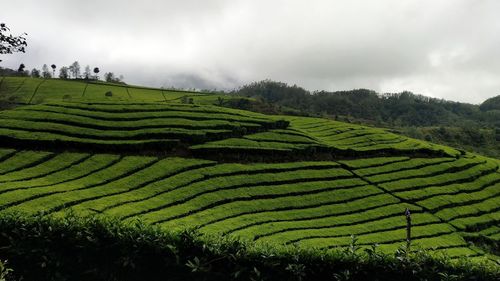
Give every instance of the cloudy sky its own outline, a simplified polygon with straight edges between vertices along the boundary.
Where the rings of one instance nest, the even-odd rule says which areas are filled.
[[[26,0],[20,1],[0,0],[0,21],[6,23],[15,34],[28,33],[28,51],[24,54],[2,55],[1,66],[16,68],[22,62],[30,69],[45,64],[68,65],[77,59],[81,65],[99,66],[103,72],[111,71],[125,76],[125,82],[141,85],[231,89],[253,81],[271,79],[299,85],[310,90],[340,90],[356,88],[367,88],[382,92],[396,92],[406,90],[430,96],[472,103],[479,103],[490,97],[500,94],[500,1],[494,0],[347,0],[343,1],[323,0],[298,1],[292,0],[126,0]]]

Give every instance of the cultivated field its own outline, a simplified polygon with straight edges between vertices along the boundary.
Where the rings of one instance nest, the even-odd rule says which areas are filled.
[[[231,98],[226,95],[211,94],[189,91],[160,89],[136,86],[112,84],[103,82],[87,81],[83,80],[77,81],[68,81],[57,79],[39,79],[27,77],[0,77],[0,101],[6,101],[27,104],[36,104],[48,102],[73,101],[127,101],[164,103],[162,102],[179,103],[192,99],[192,102],[200,104],[216,104],[219,97],[226,99]]]
[[[349,245],[351,234],[359,235],[360,245],[380,244],[382,249],[395,250],[405,238],[405,219],[401,211],[408,207],[413,213],[414,239],[420,246],[446,252],[453,256],[465,255],[478,256],[484,254],[481,250],[469,247],[460,232],[473,232],[478,225],[482,233],[493,239],[498,239],[499,230],[496,224],[500,218],[499,206],[500,176],[497,164],[478,156],[465,158],[425,158],[391,157],[339,161],[297,162],[273,164],[255,164],[219,163],[203,159],[165,158],[103,154],[34,152],[3,149],[1,153],[0,198],[0,212],[19,211],[31,213],[41,212],[61,215],[70,209],[82,214],[106,214],[130,221],[139,218],[149,223],[162,225],[169,229],[196,227],[205,232],[230,234],[252,240],[281,243],[298,243],[305,246],[332,248]]]
[[[84,215],[103,215],[116,217],[126,222],[142,221],[169,229],[195,228],[204,233],[231,235],[258,243],[289,244],[326,249],[345,247],[351,243],[351,235],[357,235],[359,246],[368,247],[377,243],[382,250],[389,252],[404,244],[406,235],[404,211],[407,207],[412,213],[412,228],[413,245],[455,257],[466,256],[496,260],[497,256],[488,250],[468,243],[471,237],[481,236],[498,243],[500,239],[500,180],[499,161],[450,148],[404,137],[380,129],[316,118],[280,116],[270,116],[198,103],[186,104],[165,101],[161,90],[141,89],[63,81],[16,78],[5,78],[1,86],[2,100],[15,96],[28,104],[42,96],[44,104],[26,105],[0,112],[0,213],[21,212],[63,216],[69,211]],[[114,100],[106,99],[101,93],[112,88]],[[88,99],[75,101],[77,93]],[[73,97],[61,101],[66,92]],[[138,100],[129,100],[130,95]]]

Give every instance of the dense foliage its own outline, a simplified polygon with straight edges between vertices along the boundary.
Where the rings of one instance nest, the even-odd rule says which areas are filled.
[[[27,46],[26,39],[26,32],[18,36],[14,36],[10,34],[10,30],[5,23],[0,23],[0,54],[11,54],[15,52],[22,52],[24,53]]]
[[[475,122],[482,122],[486,124],[491,121],[498,121],[489,116],[484,115],[476,105],[447,101],[414,94],[410,92],[405,92],[390,94],[380,94],[372,90],[360,89],[345,91],[328,92],[326,91],[310,92],[296,85],[290,86],[284,83],[266,80],[244,86],[236,92],[241,95],[262,98],[271,103],[301,110],[306,113],[324,113],[330,115],[351,116],[355,118],[377,121],[393,125],[416,126],[459,125],[465,119]],[[490,109],[496,99],[491,99],[484,103],[483,110]]]
[[[497,280],[500,273],[493,265],[472,263],[464,259],[452,261],[444,256],[431,258],[423,251],[407,252],[402,247],[393,256],[378,252],[376,246],[363,252],[357,247],[355,238],[346,251],[332,251],[302,250],[292,247],[255,246],[227,238],[201,236],[194,231],[168,232],[137,222],[131,225],[126,225],[115,220],[71,216],[61,219],[53,219],[46,217],[31,217],[3,214],[0,218],[0,254],[14,271],[7,274],[7,280],[23,279],[27,281],[38,280],[170,280],[354,280]]]
[[[291,86],[284,83],[266,80],[247,85],[236,91],[238,95],[257,98],[280,107],[282,112],[306,115],[326,116],[344,121],[353,121],[375,125],[396,128],[401,132],[406,133],[410,130],[419,132],[411,136],[481,152],[496,157],[500,156],[500,124],[499,97],[489,99],[480,106],[432,98],[407,92],[388,94],[380,94],[371,90],[364,89],[330,92],[325,91],[311,92],[295,85]],[[442,135],[442,130],[458,132],[453,139]],[[439,132],[429,129],[433,127],[444,128]],[[290,108],[297,110],[291,112]]]
[[[480,109],[483,111],[498,110],[500,110],[500,94],[499,96],[493,97],[489,99],[488,99],[480,105]]]

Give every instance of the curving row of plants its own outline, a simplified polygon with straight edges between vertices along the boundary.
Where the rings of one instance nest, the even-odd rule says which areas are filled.
[[[242,136],[249,133],[268,130],[274,128],[284,128],[289,124],[285,121],[272,119],[263,115],[205,106],[138,104],[120,104],[106,103],[102,104],[78,103],[54,103],[41,105],[22,107],[17,109],[0,112],[0,144],[4,146],[13,146],[17,148],[73,149],[89,151],[104,151],[109,150],[121,152],[144,151],[168,151],[179,146],[184,147],[194,144]],[[269,149],[280,149],[274,146]]]
[[[4,213],[19,211],[30,213],[42,212],[63,217],[68,210],[89,215],[104,214],[132,222],[139,219],[150,224],[156,224],[166,229],[180,229],[186,227],[196,227],[204,233],[216,233],[275,243],[299,243],[304,246],[343,247],[351,234],[359,234],[361,246],[377,242],[389,250],[404,243],[405,235],[403,210],[409,208],[414,214],[414,238],[425,242],[424,247],[433,248],[432,239],[436,239],[435,251],[445,252],[448,246],[456,255],[462,247],[464,255],[472,252],[479,257],[483,252],[470,249],[464,240],[446,245],[441,237],[455,232],[445,220],[458,225],[458,221],[480,214],[482,221],[491,222],[497,207],[496,172],[489,171],[496,166],[482,158],[413,158],[403,157],[348,160],[337,162],[308,162],[255,164],[221,163],[201,159],[144,157],[139,156],[94,155],[79,153],[58,153],[3,150],[0,155],[4,160],[0,165],[10,166],[9,162],[18,164],[0,175],[0,210]],[[394,192],[386,186],[396,183],[415,182],[420,185],[408,191]],[[468,176],[489,172],[470,181],[476,184],[450,182],[450,174]],[[433,190],[441,187],[441,193],[427,199],[415,200],[429,195],[424,190]],[[469,188],[462,194],[455,191],[462,185]],[[445,195],[446,186],[455,193]]]
[[[95,83],[91,81],[54,79],[42,79],[22,77],[2,77],[2,82],[0,85],[0,97],[14,97],[17,102],[30,103],[53,102],[66,100],[85,101],[113,101],[117,102],[122,101],[164,102],[166,100],[175,101],[186,95],[197,97],[203,97],[208,94],[178,90],[168,90],[126,85],[120,85],[101,82]],[[215,96],[210,103],[214,103],[218,100]],[[106,95],[109,91],[111,94]]]
[[[416,159],[405,161],[388,163],[372,168],[363,166],[359,169],[359,160],[354,160],[354,173],[361,176],[369,182],[373,183],[404,201],[412,203],[423,208],[427,212],[432,214],[442,221],[450,224],[454,227],[463,230],[472,229],[476,226],[497,224],[500,220],[500,173],[498,173],[498,162],[476,156],[469,156],[450,161],[440,161]],[[499,252],[495,247],[489,246],[487,252]],[[349,167],[350,161],[342,162]],[[395,172],[391,173],[392,168]]]
[[[291,128],[299,130],[319,140],[324,144],[330,146],[340,149],[351,149],[357,151],[369,151],[389,149],[404,151],[412,151],[420,149],[425,149],[429,150],[440,151],[450,156],[457,156],[460,154],[457,150],[442,146],[432,144],[425,142],[396,135],[381,129],[366,127],[358,125],[339,122],[322,119],[301,117],[302,118],[289,118]]]

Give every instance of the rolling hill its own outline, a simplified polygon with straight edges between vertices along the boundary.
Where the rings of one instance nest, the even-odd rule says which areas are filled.
[[[165,102],[175,103],[188,102],[195,102],[199,104],[209,104],[216,103],[219,97],[230,98],[229,96],[189,91],[161,89],[117,84],[112,84],[103,82],[80,80],[75,81],[56,79],[45,79],[26,77],[6,77],[2,76],[0,79],[0,102],[6,102],[22,104],[36,104],[57,101],[122,101]]]
[[[317,118],[267,115],[215,106],[218,95],[178,92],[113,85],[6,77],[1,80],[0,99],[23,103],[17,107],[0,113],[0,214],[15,213],[65,216],[69,211],[81,215],[104,215],[129,223],[138,220],[170,230],[194,228],[202,233],[228,235],[257,243],[295,245],[306,248],[337,249],[350,246],[352,234],[358,236],[358,245],[367,248],[376,243],[384,252],[393,252],[406,242],[405,208],[411,211],[413,224],[412,233],[413,243],[434,253],[445,253],[453,258],[466,256],[476,259],[498,262],[497,250],[471,243],[478,236],[497,245],[500,240],[500,161],[448,147],[397,135],[382,129]],[[192,105],[178,102],[186,96],[193,97]]]

